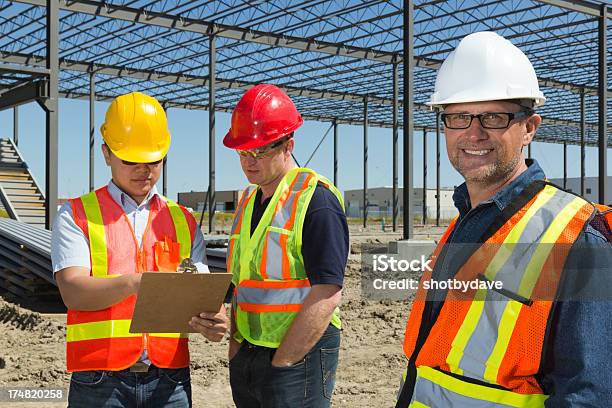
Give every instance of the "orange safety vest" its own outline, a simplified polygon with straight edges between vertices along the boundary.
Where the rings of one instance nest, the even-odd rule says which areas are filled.
[[[124,211],[113,199],[106,186],[71,201],[74,219],[89,241],[91,264],[91,277],[110,278],[125,274],[160,271],[174,272],[183,258],[189,256],[196,228],[195,219],[186,209],[169,200],[166,202],[158,197],[152,199],[148,222],[139,248],[133,229]],[[137,361],[146,347],[150,361],[160,368],[181,368],[189,365],[188,337],[185,333],[152,333],[146,334],[128,333],[136,299],[136,295],[132,295],[104,310],[90,311],[67,310],[67,371],[106,370],[121,370],[129,367]]]
[[[524,407],[542,407],[546,396],[538,380],[544,346],[547,342],[547,332],[556,293],[567,254],[597,209],[582,198],[563,191],[547,182],[537,181],[527,188],[515,201],[517,211],[500,221],[499,226],[483,244],[475,248],[473,253],[455,275],[456,279],[465,281],[484,276],[488,280],[501,280],[504,284],[504,291],[478,289],[465,293],[451,289],[447,293],[436,322],[423,323],[423,313],[429,308],[423,282],[431,280],[433,272],[427,271],[421,280],[407,325],[403,348],[409,364],[411,395],[401,394],[397,407],[424,407],[477,406],[485,408],[501,406]],[[434,264],[455,227],[456,219],[447,229],[432,256]]]

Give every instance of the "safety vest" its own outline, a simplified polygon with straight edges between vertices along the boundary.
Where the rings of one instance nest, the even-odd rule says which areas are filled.
[[[547,398],[538,380],[544,346],[548,343],[548,326],[552,317],[553,300],[561,279],[561,272],[569,251],[597,209],[582,198],[563,191],[544,181],[535,181],[513,203],[514,212],[503,217],[483,244],[475,247],[472,254],[455,275],[458,280],[478,279],[503,282],[503,290],[475,289],[467,294],[454,290],[448,290],[436,322],[421,321],[424,313],[428,315],[431,302],[426,302],[428,292],[420,285],[407,325],[404,343],[404,352],[409,361],[409,384],[399,400],[397,407],[543,407]],[[453,220],[432,256],[434,263],[455,227]],[[433,272],[424,273],[421,283],[431,279]],[[412,396],[405,392],[413,386]]]
[[[302,230],[309,203],[319,183],[331,190],[343,207],[343,202],[340,192],[325,178],[306,168],[295,168],[287,173],[278,186],[252,236],[250,232],[252,214],[257,189],[246,189],[239,200],[231,231],[227,261],[227,270],[232,273],[234,286],[233,311],[237,327],[235,338],[239,342],[244,338],[250,343],[267,347],[278,348],[310,290],[310,284],[305,270],[301,252],[302,242]],[[331,323],[340,329],[340,320],[336,309],[332,317]]]
[[[157,197],[152,199],[148,222],[139,248],[133,229],[124,211],[112,198],[106,186],[93,192],[71,201],[74,219],[89,241],[91,265],[91,276],[98,278],[113,278],[125,274],[161,271],[174,272],[182,259],[190,256],[192,242],[196,229],[195,219],[186,209],[169,200],[165,201]],[[156,333],[142,334],[129,332],[136,296],[132,295],[104,310],[90,311],[68,310],[66,335],[67,347],[67,371],[104,370],[121,370],[131,366],[137,361],[146,347],[150,361],[158,367],[167,368],[179,368],[189,366],[188,337],[186,333]],[[171,305],[159,305],[159,307],[171,307]]]

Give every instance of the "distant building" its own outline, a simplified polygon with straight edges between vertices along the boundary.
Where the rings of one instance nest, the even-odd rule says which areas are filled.
[[[368,189],[368,215],[376,217],[392,217],[393,206],[392,205],[393,191],[392,187],[376,187]],[[344,196],[346,211],[349,217],[363,217],[363,189],[357,189],[355,190],[345,190]],[[458,213],[453,203],[452,197],[454,189],[450,188],[440,188],[440,215],[441,219],[450,219],[455,217]],[[415,216],[422,216],[423,212],[423,188],[414,188],[412,204],[413,208],[413,212]],[[436,189],[427,189],[427,219],[436,219]],[[403,188],[398,188],[399,213],[403,215],[403,204],[402,200],[403,192]]]
[[[233,212],[236,208],[239,197],[241,192],[238,190],[232,190],[228,191],[216,191],[215,195],[216,207],[216,211]],[[204,207],[204,203],[207,202],[207,193],[199,191],[193,191],[189,192],[178,192],[178,203],[186,207],[193,209],[194,211],[201,212]]]
[[[599,201],[599,177],[585,177],[585,192],[584,196],[587,200],[598,203]],[[568,178],[566,189],[569,191],[579,194],[581,193],[580,177],[575,178]],[[606,197],[605,204],[612,205],[612,176],[608,176],[606,182]],[[551,182],[563,188],[563,178],[558,178],[556,179],[550,179]]]

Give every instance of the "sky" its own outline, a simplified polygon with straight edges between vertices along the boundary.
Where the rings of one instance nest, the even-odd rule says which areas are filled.
[[[172,141],[168,156],[168,196],[176,200],[178,192],[192,191],[206,191],[208,184],[208,112],[172,108],[167,111]],[[61,98],[59,107],[59,197],[63,198],[80,196],[88,191],[89,169],[89,149],[88,144],[89,110],[88,101]],[[19,148],[39,184],[44,188],[45,174],[45,112],[35,103],[19,106]],[[363,188],[363,126],[339,125],[339,160],[338,185],[341,190]],[[216,113],[216,186],[218,191],[245,188],[247,181],[240,169],[238,157],[235,152],[222,146],[222,140],[229,127],[231,117],[229,113]],[[392,186],[392,130],[371,127],[368,131],[368,187]],[[297,131],[295,156],[302,166],[330,127],[330,123],[307,122]],[[540,164],[549,178],[563,178],[563,145],[534,142],[531,154]],[[104,163],[100,148],[102,141],[99,130],[108,106],[107,102],[95,102],[96,147],[95,152],[95,185],[100,188],[110,180],[110,172]],[[333,131],[330,131],[308,166],[329,178],[333,179]],[[451,167],[446,154],[445,144],[441,135],[441,187],[452,187],[461,183],[463,178]],[[423,170],[423,132],[419,130],[414,134],[414,187],[421,187]],[[435,188],[435,133],[429,133],[427,137],[428,187]],[[0,111],[0,138],[13,138],[13,110]],[[568,177],[580,177],[579,146],[568,146]],[[597,176],[597,148],[586,148],[586,176]],[[399,157],[399,185],[403,185],[402,168],[402,134],[400,128]],[[612,152],[608,151],[608,169],[612,168]],[[162,179],[157,185],[161,192]]]

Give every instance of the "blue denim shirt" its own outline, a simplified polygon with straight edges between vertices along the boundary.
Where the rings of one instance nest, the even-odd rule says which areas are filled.
[[[553,315],[553,321],[545,350],[542,374],[539,380],[545,392],[551,396],[546,402],[545,407],[612,407],[612,319],[612,301],[574,301],[558,302]],[[459,218],[455,228],[447,243],[476,243],[502,211],[533,181],[545,179],[545,174],[535,160],[527,160],[528,169],[510,184],[492,197],[472,209],[466,183],[456,188],[453,197],[455,205],[459,211]],[[586,268],[593,268],[602,273],[595,273],[591,276],[601,281],[589,283],[596,287],[600,284],[607,288],[611,287],[612,272],[610,255],[612,246],[598,230],[589,225],[579,237],[577,243],[591,245],[600,250],[591,257],[585,257],[582,251],[580,259],[570,253],[565,266],[574,265],[573,270],[582,271]],[[451,278],[466,259],[454,256],[444,256],[444,267],[436,268],[436,273],[445,274],[434,277],[441,280]],[[434,302],[430,317],[437,316],[441,307],[441,302]],[[566,279],[564,284],[571,284],[572,279]]]

